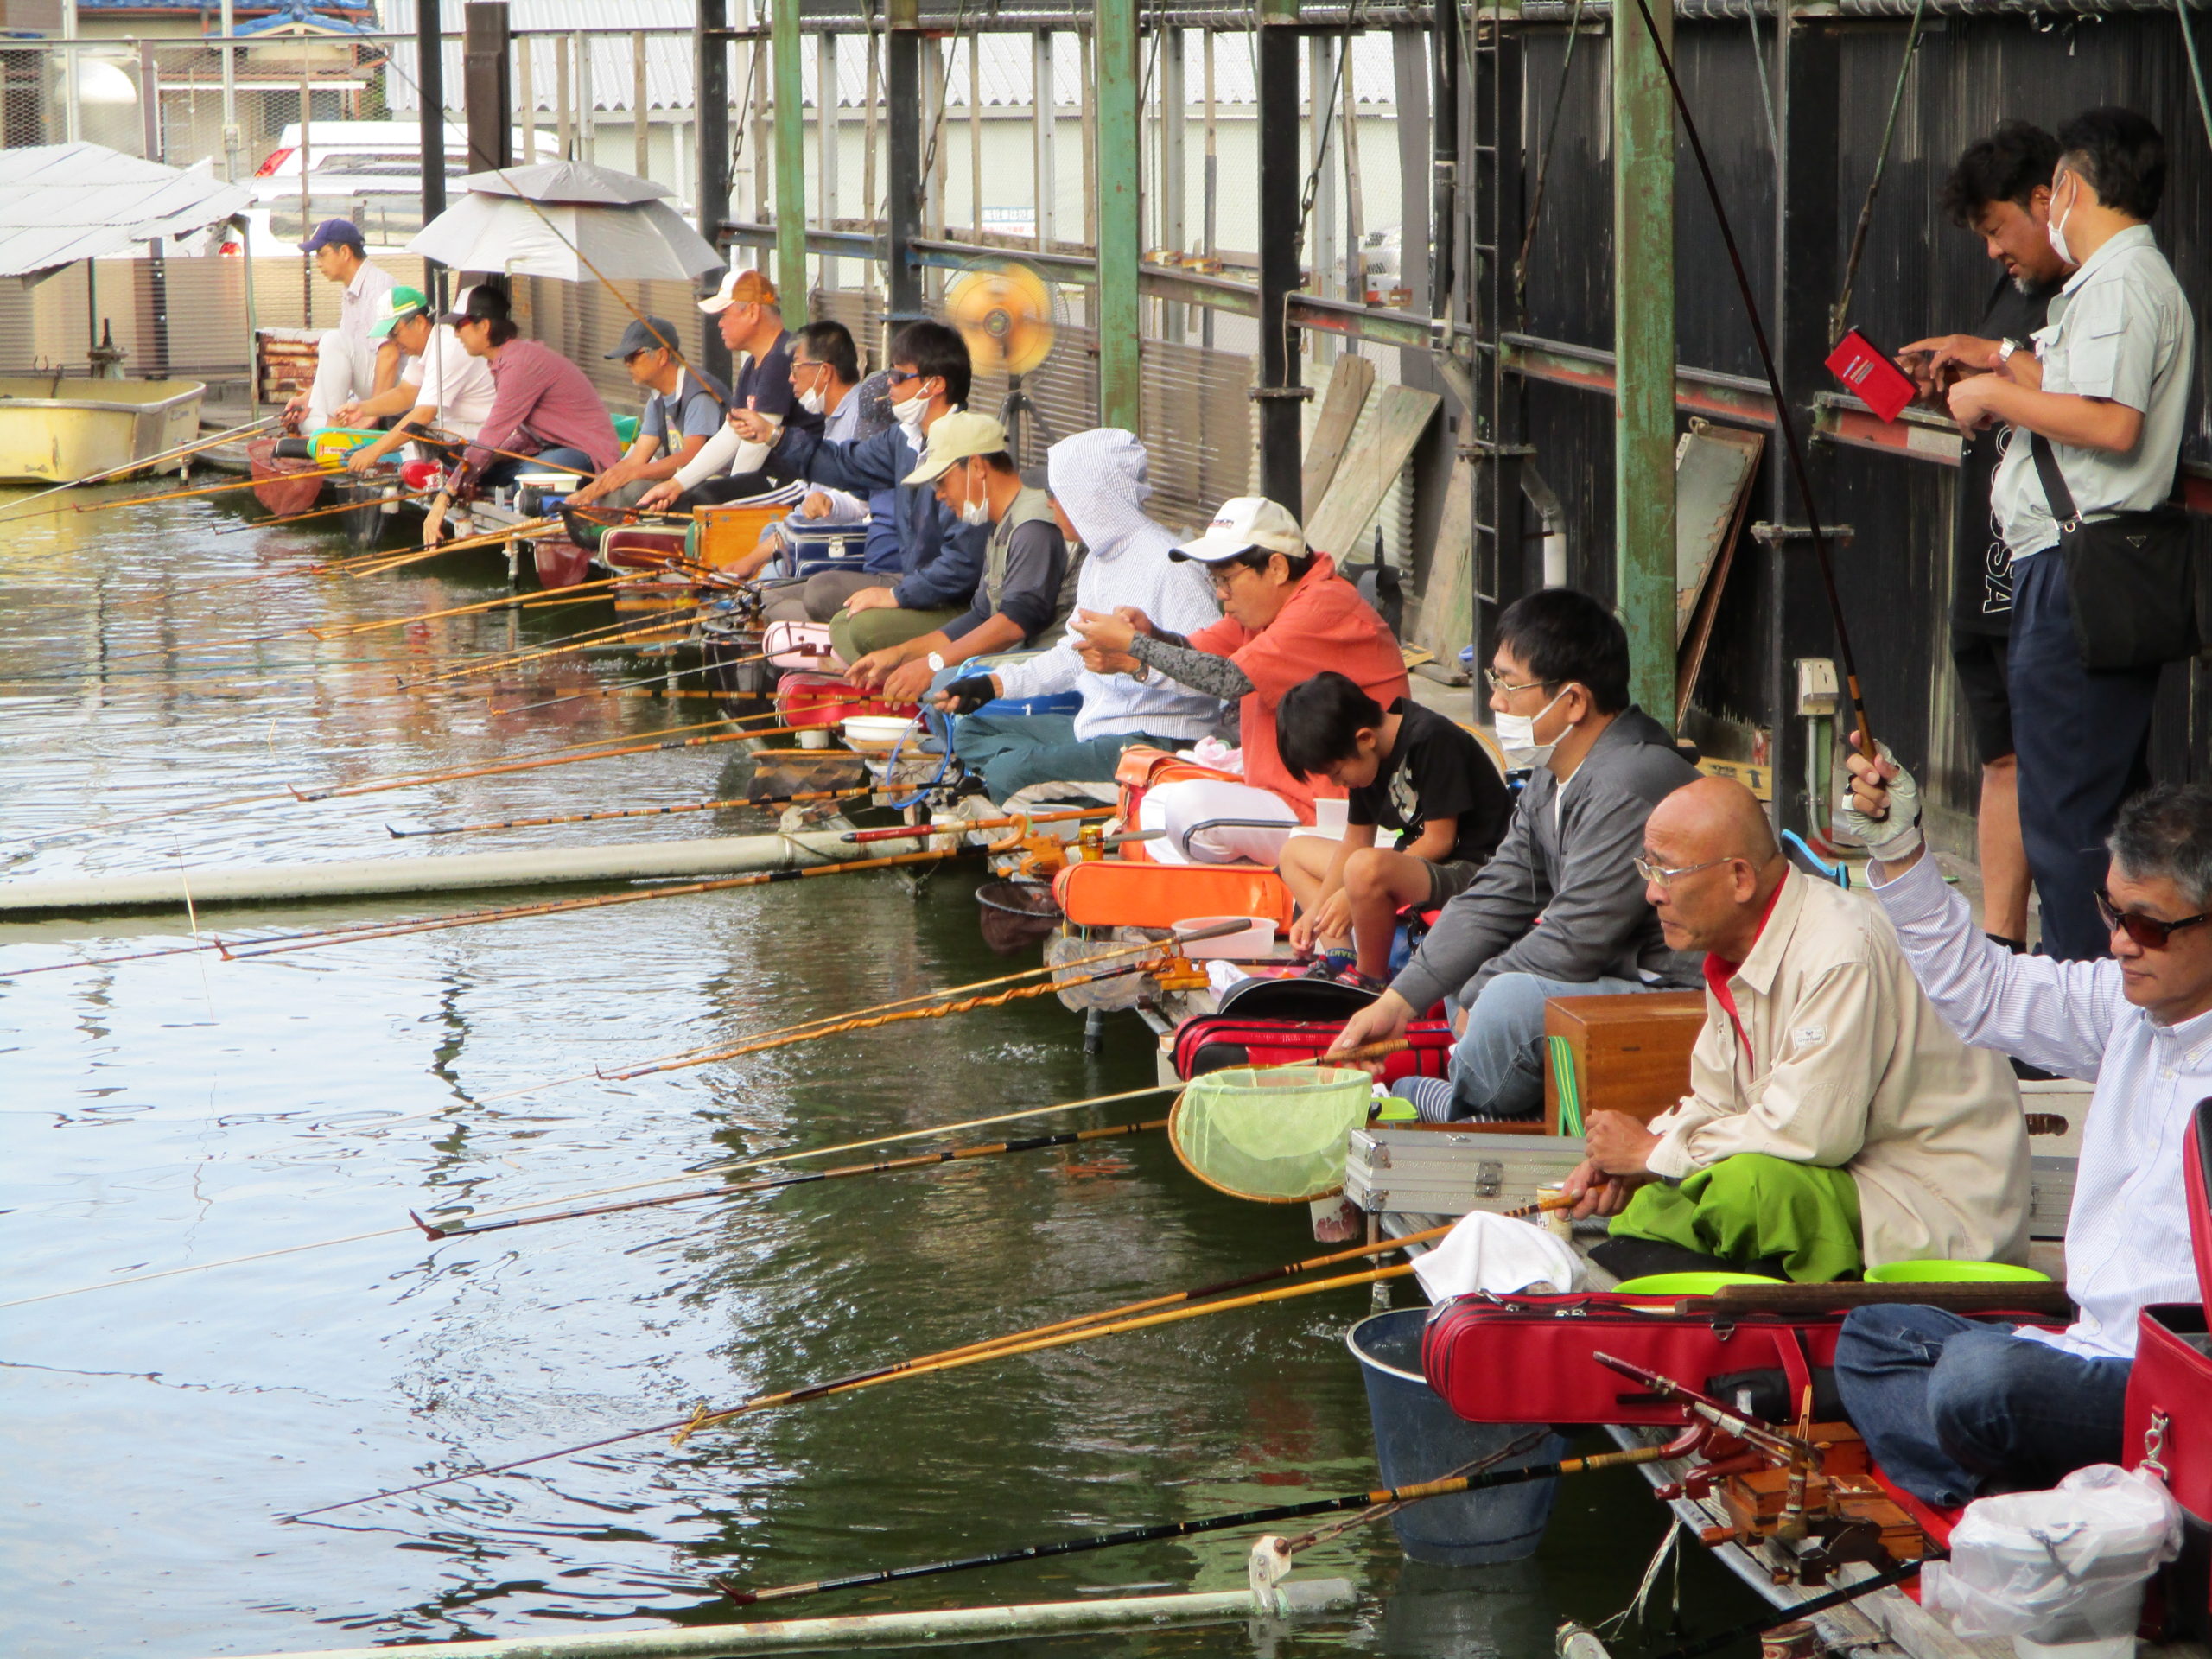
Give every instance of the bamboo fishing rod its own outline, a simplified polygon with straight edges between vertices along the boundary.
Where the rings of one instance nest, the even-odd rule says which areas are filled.
[[[843,842],[868,843],[892,840],[927,838],[980,830],[1109,818],[1119,810],[1112,806],[1037,813],[1019,813],[999,817],[849,831],[839,837]]]
[[[709,1199],[731,1198],[837,1179],[893,1173],[1014,1153],[1052,1148],[1160,1129],[1169,1121],[1161,1119],[1050,1134],[944,1150],[682,1192],[501,1220],[447,1225],[427,1221],[410,1208],[408,1215],[430,1240],[442,1240]]]
[[[142,468],[154,468],[168,461],[183,459],[275,423],[282,416],[264,417],[162,452],[143,460],[137,460],[51,486],[0,510],[0,515],[5,515],[11,508],[25,505],[61,492],[103,482]]]
[[[1403,1277],[1414,1270],[1409,1264],[1374,1269],[1065,1330],[1031,1338],[1010,1339],[994,1344],[969,1344],[800,1387],[758,1395],[730,1407],[712,1410],[702,1405],[686,1417],[628,1430],[587,1443],[423,1481],[296,1512],[280,1518],[292,1521],[568,1458],[658,1434],[670,1434],[679,1446],[693,1434],[758,1412],[846,1394],[882,1384],[1054,1349],[1100,1338],[1155,1328]],[[1380,1255],[1398,1248],[1398,1240],[1361,1248],[1361,1254]]]
[[[1512,1469],[1500,1470],[1241,1511],[1200,1519],[1145,1526],[977,1555],[747,1591],[725,1576],[709,1580],[738,1606],[941,1574],[1366,1509],[1394,1508],[1434,1498],[1660,1461],[1681,1453],[1670,1444],[1656,1444]]]
[[[157,504],[251,488],[272,480],[250,478],[151,495],[83,504],[74,504],[49,510],[52,514],[66,511],[79,513],[97,512],[114,508]],[[327,478],[344,474],[346,468],[340,467],[283,474],[283,481]]]
[[[397,690],[408,690],[501,671],[529,663],[589,649],[601,649],[640,642],[694,629],[704,613],[705,607],[694,605],[682,615],[655,623],[641,624],[627,619],[573,634],[561,643],[484,659],[471,660],[438,672],[410,679],[398,678]],[[760,653],[743,660],[761,660]]]
[[[394,553],[382,552],[336,561],[310,568],[312,574],[343,575],[353,579],[378,575],[433,557],[499,544],[554,527],[559,522],[556,517],[543,516],[499,528],[443,540]]]
[[[1673,56],[1658,30],[1648,0],[1635,0],[1648,38],[1662,67],[1696,162],[1727,252],[1772,397],[1777,425],[1783,439],[1822,579],[1862,753],[1871,757],[1878,753],[1870,728],[1827,537],[1822,527],[1802,448],[1751,282],[1712,168],[1676,72]]]
[[[805,1031],[824,1035],[828,1027],[943,999],[964,996],[1060,973],[1060,968],[1048,964],[965,984],[917,994],[855,1010],[826,1015],[751,1034],[748,1043]],[[1243,924],[1239,920],[1217,923],[1162,940],[1145,940],[1122,945],[1085,959],[1085,965],[1106,963],[1222,936],[1238,931]],[[523,1088],[481,1096],[486,1104],[519,1097],[570,1082],[609,1080],[604,1071],[594,1071],[543,1080]],[[708,1045],[654,1057],[650,1063],[682,1060],[709,1054],[715,1046]],[[946,1132],[985,1126],[980,1122],[950,1126]],[[1141,1096],[1103,1096],[1097,1103]],[[596,1192],[570,1197],[601,1196]],[[709,1169],[700,1173],[727,1173]]]
[[[635,575],[625,575],[589,581],[560,588],[502,596],[490,600],[412,614],[405,617],[354,624],[328,631],[309,628],[305,631],[318,639],[339,639],[504,607],[527,608],[553,603],[588,590],[594,592],[642,580]]]
[[[337,514],[378,507],[385,501],[421,501],[424,493],[418,490],[401,490],[397,493],[339,502],[292,513],[219,527],[211,533],[216,536],[232,535],[293,524]]]
[[[670,1175],[479,1211],[478,1217],[521,1211],[550,1203],[571,1203],[698,1179],[855,1153],[1173,1093],[1184,1086],[1179,1082],[980,1116],[958,1122],[894,1132],[818,1147],[788,1148]],[[229,1268],[380,1238],[412,1235],[412,1224],[401,1224],[149,1271],[109,1274],[96,1281],[0,1301],[2,1310]],[[1355,1062],[1405,1051],[1411,1045],[1401,1039],[1363,1047],[1339,1058]],[[1319,1064],[1309,1058],[1255,1070],[1282,1070]]]
[[[658,806],[603,810],[403,830],[388,823],[385,827],[391,838],[398,839],[542,827],[655,816],[676,815],[749,806],[754,804],[743,797]]]
[[[304,804],[413,789],[435,784],[512,773],[594,760],[732,742],[752,737],[787,734],[799,728],[785,727],[766,727],[595,749],[586,753],[553,753],[537,758],[308,791],[292,790],[293,799]],[[700,723],[720,726],[721,721]]]

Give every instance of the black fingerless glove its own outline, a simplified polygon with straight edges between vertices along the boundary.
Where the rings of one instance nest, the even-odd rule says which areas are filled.
[[[952,712],[961,715],[970,714],[998,697],[998,693],[991,677],[986,675],[963,678],[948,683],[942,690],[942,695],[950,699]]]

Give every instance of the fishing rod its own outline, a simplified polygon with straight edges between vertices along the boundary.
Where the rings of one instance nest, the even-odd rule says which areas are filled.
[[[402,490],[393,493],[339,502],[292,513],[219,527],[209,533],[214,536],[233,535],[289,525],[338,514],[378,507],[386,501],[422,501],[425,493],[419,490]]]
[[[650,807],[591,811],[459,824],[440,825],[404,830],[388,823],[385,826],[391,838],[401,839],[534,828],[647,817],[677,815],[749,806],[753,804],[743,797]]]
[[[502,596],[490,600],[393,619],[351,625],[330,632],[311,628],[305,631],[319,639],[349,638],[360,634],[503,607],[527,608],[553,602],[587,590],[599,590],[639,580],[636,575],[622,575],[575,584],[562,588]]]
[[[125,498],[88,504],[73,504],[48,510],[48,513],[26,516],[48,516],[66,511],[79,513],[96,512],[114,508],[157,504],[251,488],[271,480],[250,478],[219,484],[133,498]],[[321,479],[344,474],[346,468],[339,467],[283,474],[284,480]]]
[[[759,736],[786,734],[798,728],[768,727],[597,749],[586,753],[555,753],[538,758],[419,776],[308,791],[292,791],[293,798],[303,804],[417,788],[435,784],[511,773],[605,759],[721,744]]]
[[[1164,1119],[1044,1135],[924,1154],[671,1194],[488,1222],[445,1225],[427,1221],[410,1208],[408,1215],[429,1239],[441,1240],[708,1199],[730,1198],[836,1179],[897,1172],[1013,1153],[1050,1148],[1164,1128],[1169,1120]]]
[[[1497,1470],[1180,1522],[1126,1529],[1082,1538],[1025,1546],[999,1552],[900,1567],[881,1569],[756,1590],[746,1590],[725,1576],[709,1580],[738,1606],[1007,1564],[1067,1555],[1357,1510],[1392,1508],[1434,1498],[1660,1461],[1688,1449],[1678,1441],[1576,1457],[1514,1469]]]
[[[1772,397],[1777,429],[1782,435],[1818,563],[1837,637],[1838,650],[1863,754],[1876,754],[1827,537],[1821,521],[1807,464],[1751,284],[1708,159],[1669,53],[1661,35],[1648,0],[1634,0],[1650,43],[1663,71],[1726,249]]]
[[[1919,1558],[1898,1563],[1852,1584],[1794,1604],[1783,1610],[1791,1620],[1801,1619],[1844,1605],[1883,1589],[1897,1586],[1917,1575],[1927,1562],[1949,1560],[1948,1549],[1931,1547]],[[1755,1619],[1676,1647],[1660,1656],[1658,1659],[1696,1659],[1757,1637],[1775,1625],[1776,1611],[1772,1609]]]
[[[301,576],[340,575],[371,575],[434,556],[498,544],[514,537],[549,527],[556,521],[549,518],[520,521],[514,525],[411,550],[397,556],[380,552],[257,572],[251,575],[217,580],[207,585],[214,588],[253,584],[267,581]]]
[[[69,489],[91,486],[143,468],[155,468],[166,461],[181,460],[275,423],[282,416],[264,417],[195,442],[176,447],[144,459],[133,461],[49,486],[0,510],[0,514]]]
[[[1173,1083],[985,1116],[950,1124],[899,1131],[813,1147],[787,1148],[681,1173],[478,1211],[480,1217],[524,1211],[549,1203],[569,1203],[718,1175],[849,1154],[1146,1098],[1180,1089],[1184,1085]],[[113,1273],[90,1282],[0,1301],[2,1310],[261,1262],[379,1238],[413,1235],[410,1224],[283,1246],[243,1255],[140,1272]],[[1351,1058],[1368,1058],[1405,1051],[1410,1046],[1402,1039],[1361,1048]],[[1319,1064],[1309,1059],[1255,1070],[1279,1070]],[[503,1097],[483,1096],[485,1103]]]
[[[927,838],[982,830],[1074,821],[1110,818],[1118,809],[1101,807],[1039,813],[1019,813],[1007,816],[850,831],[840,836],[842,842],[865,843],[902,839]]]
[[[752,1034],[747,1043],[801,1033],[824,1034],[824,1028],[946,998],[961,997],[1060,973],[1060,968],[1049,964],[961,985],[917,994],[852,1011],[822,1016]],[[1160,940],[1146,940],[1118,946],[1086,959],[1086,964],[1103,963],[1239,931],[1241,922],[1224,921]],[[566,1083],[609,1080],[604,1071],[594,1071],[548,1079],[519,1089],[482,1096],[481,1103],[487,1104],[524,1096]],[[653,1062],[679,1061],[710,1054],[713,1044],[653,1057]],[[951,1125],[956,1129],[982,1125]],[[601,1196],[594,1192],[571,1197]]]
[[[695,628],[705,607],[694,606],[680,617],[645,625],[626,620],[573,634],[563,643],[489,658],[472,660],[439,672],[411,679],[399,678],[396,689],[404,690],[442,684],[454,679],[472,677],[585,649],[613,647]],[[743,660],[760,660],[760,653]]]
[[[679,1446],[693,1434],[754,1413],[846,1394],[886,1383],[1058,1348],[1078,1343],[1383,1281],[1412,1274],[1408,1264],[1374,1269],[1125,1319],[1117,1319],[1045,1335],[942,1351],[823,1382],[755,1395],[730,1407],[712,1410],[702,1405],[688,1416],[618,1433],[595,1440],[493,1465],[486,1465],[287,1515],[281,1519],[295,1522],[314,1516],[524,1468],[665,1433]],[[1362,1248],[1360,1253],[1379,1255],[1399,1247],[1396,1240]]]

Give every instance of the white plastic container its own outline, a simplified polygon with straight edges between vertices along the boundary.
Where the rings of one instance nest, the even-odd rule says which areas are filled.
[[[1271,955],[1276,935],[1276,923],[1268,918],[1218,916],[1187,918],[1178,925],[1180,931],[1194,931],[1228,922],[1243,921],[1248,924],[1243,931],[1192,942],[1182,949],[1191,960],[1224,959],[1254,960]]]
[[[856,749],[876,751],[888,750],[902,737],[914,729],[914,721],[910,718],[874,715],[847,716],[840,724],[845,743]]]

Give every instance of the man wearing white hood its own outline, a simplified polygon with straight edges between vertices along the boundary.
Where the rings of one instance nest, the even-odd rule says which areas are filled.
[[[981,773],[989,798],[1002,801],[1023,789],[1044,783],[1109,782],[1122,751],[1133,746],[1184,748],[1217,727],[1224,715],[1223,702],[1158,676],[1141,681],[1122,675],[1100,675],[1084,668],[1073,635],[1065,634],[1048,649],[1023,661],[945,684],[937,697],[938,707],[967,715],[956,727],[955,750],[970,772]],[[1047,451],[1047,486],[1064,532],[1088,550],[1077,575],[1077,606],[1101,614],[1131,607],[1178,633],[1195,632],[1218,620],[1219,612],[1202,568],[1168,559],[1178,537],[1145,516],[1142,505],[1151,493],[1147,452],[1133,433],[1103,427],[1065,438]],[[995,699],[1041,696],[1078,690],[1083,701],[1076,715],[981,716],[969,712]]]

